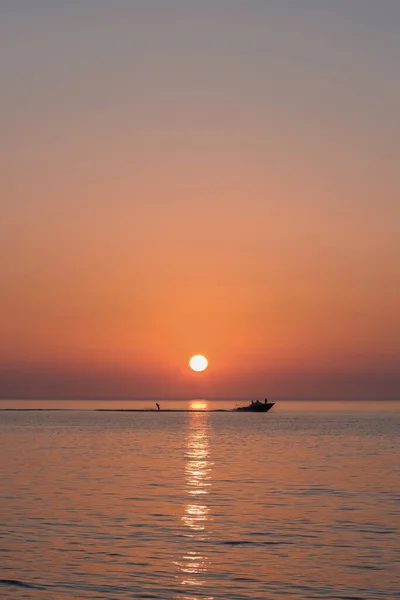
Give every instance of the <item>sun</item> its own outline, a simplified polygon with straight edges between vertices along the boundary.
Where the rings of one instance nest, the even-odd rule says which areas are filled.
[[[195,355],[190,359],[189,364],[192,370],[199,372],[203,371],[207,368],[208,364],[208,361],[205,356],[201,355]]]

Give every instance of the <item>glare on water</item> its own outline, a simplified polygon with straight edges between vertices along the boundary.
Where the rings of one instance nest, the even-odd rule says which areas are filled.
[[[203,545],[204,551],[198,551],[199,543],[207,539],[207,527],[210,514],[210,509],[207,503],[207,497],[210,491],[212,474],[212,462],[210,457],[209,428],[208,415],[204,413],[191,413],[185,443],[185,490],[187,497],[184,506],[184,513],[182,517],[182,522],[186,529],[186,536],[191,542],[182,557],[181,561],[176,563],[182,572],[181,583],[184,588],[189,588],[203,585],[200,575],[207,572],[209,558]],[[194,598],[192,595],[185,598]]]

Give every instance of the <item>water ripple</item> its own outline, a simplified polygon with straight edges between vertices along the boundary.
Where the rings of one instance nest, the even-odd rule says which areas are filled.
[[[340,415],[289,413],[258,419],[219,414],[171,414],[156,419],[150,414],[32,412],[19,414],[13,411],[0,415],[0,448],[2,459],[2,559],[1,600],[87,600],[123,600],[133,598],[172,600],[305,600],[377,600],[397,597],[398,589],[400,466],[398,443],[400,428],[399,416],[380,417],[378,430],[368,414],[351,415],[351,425]]]

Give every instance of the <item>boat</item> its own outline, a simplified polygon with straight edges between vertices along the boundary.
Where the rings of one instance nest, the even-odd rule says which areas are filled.
[[[252,404],[236,407],[237,412],[238,411],[249,412],[266,412],[270,410],[274,405],[276,403],[272,402],[268,402],[265,398],[264,404],[258,400],[254,402],[253,400],[251,403]]]

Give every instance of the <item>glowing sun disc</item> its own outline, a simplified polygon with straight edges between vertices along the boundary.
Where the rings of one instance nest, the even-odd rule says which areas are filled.
[[[208,360],[202,355],[194,355],[190,360],[189,364],[192,370],[199,372],[203,371],[207,368],[208,364]]]

